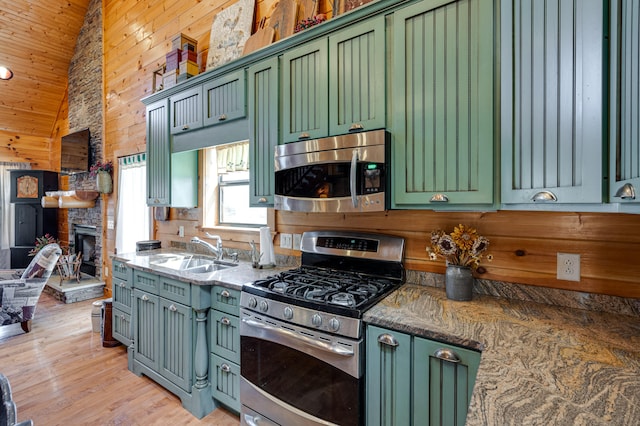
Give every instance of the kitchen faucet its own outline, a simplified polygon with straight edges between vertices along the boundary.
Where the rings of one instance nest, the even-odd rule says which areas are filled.
[[[197,237],[192,237],[190,241],[191,243],[198,244],[202,245],[207,248],[216,255],[217,260],[223,260],[223,253],[222,240],[220,236],[216,235],[212,235],[207,232],[206,234],[209,238],[218,240],[217,241],[215,246],[210,243],[203,240]]]

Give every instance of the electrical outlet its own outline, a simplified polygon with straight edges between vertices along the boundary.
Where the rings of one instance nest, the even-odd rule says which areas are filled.
[[[109,268],[107,267],[104,268],[104,273],[105,277],[108,277],[109,275]]]
[[[301,234],[293,234],[293,249],[296,250],[300,250],[301,242]]]
[[[280,247],[283,248],[288,249],[292,249],[292,234],[285,233],[281,233],[280,236]]]
[[[580,254],[557,253],[557,279],[560,280],[576,281],[580,281]]]
[[[178,233],[179,237],[184,237],[184,226],[179,226],[179,228]]]
[[[107,222],[107,229],[112,230],[114,229],[114,220],[112,219],[108,219]]]

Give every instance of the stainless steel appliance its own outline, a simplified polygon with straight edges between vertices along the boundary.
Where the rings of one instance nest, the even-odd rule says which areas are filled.
[[[240,301],[241,376],[240,380],[241,420],[242,425],[364,425],[364,339],[362,314],[403,282],[405,276],[403,264],[404,240],[399,237],[378,234],[335,231],[304,232],[301,242],[302,259],[300,267],[243,286]]]
[[[357,212],[384,211],[387,205],[386,185],[388,169],[387,155],[388,143],[388,134],[384,129],[292,143],[277,146],[275,154],[275,188],[274,207],[279,210],[311,212]]]

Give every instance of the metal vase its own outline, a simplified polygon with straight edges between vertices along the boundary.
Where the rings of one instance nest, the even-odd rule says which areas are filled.
[[[468,267],[457,265],[448,265],[446,269],[445,280],[445,285],[446,295],[448,299],[459,301],[468,301],[472,299],[473,282],[474,278],[470,267]]]

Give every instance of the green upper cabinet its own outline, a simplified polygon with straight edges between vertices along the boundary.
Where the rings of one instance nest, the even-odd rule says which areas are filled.
[[[425,0],[393,12],[393,47],[391,51],[391,101],[389,105],[392,122],[392,163],[393,183],[392,206],[396,208],[427,208],[444,209],[491,205],[494,201],[494,114],[493,81],[494,9],[492,0],[479,0],[441,1]]]
[[[248,88],[249,126],[250,136],[249,140],[250,170],[250,205],[254,207],[262,207],[273,206],[275,185],[274,178],[274,157],[275,147],[278,143],[279,131],[279,80],[278,57],[273,57],[255,64],[248,69]]]
[[[385,114],[385,25],[384,16],[377,16],[329,36],[329,135],[345,134],[351,131],[370,130],[384,128],[386,123]]]
[[[480,361],[480,353],[470,350],[422,338],[415,336],[414,341],[412,404],[413,408],[414,424],[447,425],[464,426]]]
[[[633,203],[640,203],[640,194],[636,194],[640,189],[640,8],[637,1],[629,0],[613,0],[611,4],[611,17],[610,32],[611,46],[610,129],[610,202]]]
[[[245,89],[246,85],[244,69],[239,69],[212,80],[203,84],[202,88],[203,98],[203,126],[210,126],[223,124],[229,121],[245,117],[246,115],[246,102]]]
[[[202,96],[202,86],[197,86],[170,97],[170,125],[172,134],[178,134],[203,127],[203,116],[202,109],[203,105]]]
[[[169,206],[171,199],[170,179],[171,163],[171,139],[169,127],[169,110],[168,99],[164,99],[146,106],[146,134],[147,138],[146,142],[147,182],[147,204],[150,206]]]
[[[501,127],[502,203],[601,203],[603,199],[603,100],[604,2],[600,0],[575,1],[571,0],[521,2],[517,0],[501,0]]]
[[[328,136],[328,43],[327,38],[322,38],[286,51],[282,57],[282,100],[283,104],[282,129],[282,137],[284,142],[289,142]]]

